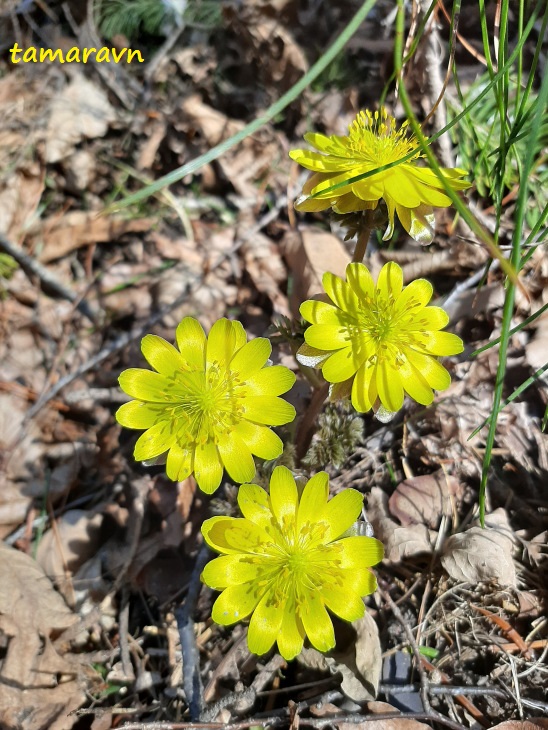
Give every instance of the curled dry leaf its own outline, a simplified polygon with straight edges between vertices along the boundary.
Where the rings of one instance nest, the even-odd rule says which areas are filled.
[[[45,158],[47,163],[54,163],[62,160],[72,153],[75,147],[82,139],[87,138],[91,139],[104,136],[110,123],[116,119],[116,114],[108,99],[106,94],[99,86],[87,79],[81,73],[76,73],[72,81],[65,87],[61,93],[54,96],[51,107],[51,114],[48,124],[46,135]]]
[[[441,561],[443,566],[452,579],[457,581],[475,583],[486,581],[497,581],[499,584],[516,587],[517,583],[516,571],[512,557],[513,541],[512,534],[505,511],[501,507],[486,519],[486,529],[475,526],[462,533],[453,535],[446,541]]]
[[[406,526],[401,526],[389,516],[388,503],[388,497],[381,488],[373,487],[367,498],[367,517],[373,526],[375,537],[385,545],[385,560],[397,562],[404,558],[420,554],[430,554],[435,543],[436,533],[430,530],[423,524],[417,524]]]
[[[388,505],[391,513],[396,518],[405,526],[416,524],[424,524],[434,529],[438,526],[442,515],[450,516],[452,509],[452,501],[459,493],[459,481],[446,473],[442,468],[434,473],[410,478],[400,483],[389,499]]]

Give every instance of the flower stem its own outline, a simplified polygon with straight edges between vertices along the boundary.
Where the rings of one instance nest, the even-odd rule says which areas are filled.
[[[373,227],[373,220],[374,210],[363,210],[362,224],[358,236],[355,251],[351,261],[361,263],[364,258]]]
[[[329,383],[324,382],[321,386],[313,391],[308,407],[302,417],[297,431],[296,442],[296,455],[297,465],[301,460],[305,456],[315,431],[318,426],[318,419],[323,407],[329,391]]]

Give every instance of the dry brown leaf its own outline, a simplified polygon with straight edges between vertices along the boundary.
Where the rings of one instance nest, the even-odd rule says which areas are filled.
[[[513,543],[512,534],[505,511],[501,507],[486,518],[486,529],[475,526],[462,533],[453,535],[446,541],[441,559],[442,564],[450,577],[457,581],[475,583],[486,581],[496,581],[500,584],[517,587],[517,577],[512,555]]]
[[[242,251],[246,270],[258,291],[267,296],[272,303],[275,314],[289,316],[290,314],[287,298],[280,288],[287,278],[287,273],[279,252],[279,248],[267,237],[262,234],[258,233],[250,242],[242,247]]]
[[[525,350],[526,359],[534,372],[544,366],[548,361],[548,313],[541,316],[537,322],[536,333],[527,344]],[[548,370],[542,376],[544,380],[548,380]]]
[[[395,517],[405,526],[413,524],[425,524],[433,529],[437,528],[442,515],[450,516],[452,500],[457,496],[459,489],[459,483],[457,479],[446,474],[442,468],[432,474],[413,477],[400,483],[389,499],[388,503],[391,514]]]
[[[76,145],[84,138],[92,139],[106,135],[109,124],[116,119],[116,113],[103,90],[80,73],[76,72],[71,82],[58,94],[54,96],[51,106],[51,115],[49,119],[46,135],[45,158],[47,163],[54,163],[64,159],[72,153]]]
[[[123,219],[119,217],[101,217],[97,211],[72,211],[61,217],[53,216],[40,222],[29,231],[34,246],[40,249],[39,260],[44,263],[54,261],[83,246],[91,244],[109,242],[113,241],[125,234],[148,231],[153,223],[153,219]]]
[[[300,232],[290,231],[286,234],[281,244],[282,252],[288,263],[293,279],[293,285],[290,301],[291,310],[294,316],[299,316],[299,306],[301,302],[322,293],[322,275],[327,271],[344,278],[347,266],[351,259],[350,255],[340,240],[334,235],[325,231],[303,228]]]
[[[44,187],[45,169],[41,169],[38,164],[33,164],[26,170],[19,170],[10,177],[4,190],[0,190],[0,231],[13,241],[18,242],[21,238],[22,233],[31,221],[38,207]]]
[[[246,49],[250,47],[262,83],[266,89],[275,88],[278,94],[290,88],[308,69],[308,62],[302,49],[295,41],[290,33],[279,20],[279,10],[273,8],[270,0],[266,7],[259,9],[248,3],[237,10],[226,5],[225,16],[233,31],[241,37]],[[266,56],[269,60],[268,64],[263,63]],[[273,12],[274,17],[269,18]]]
[[[430,554],[435,543],[436,533],[430,530],[423,524],[417,524],[405,527],[401,526],[389,517],[388,498],[384,491],[377,487],[373,487],[367,498],[367,516],[374,528],[375,536],[385,545],[385,560],[397,562],[404,558],[425,553]]]
[[[298,662],[311,669],[316,669],[342,675],[341,689],[348,698],[356,702],[364,702],[374,698],[377,694],[382,666],[382,656],[378,628],[376,623],[370,614],[366,612],[363,618],[348,625],[337,626],[337,646],[330,657],[312,648],[305,648],[297,658]],[[338,651],[339,644],[344,646],[343,650]]]
[[[537,730],[540,728],[548,728],[548,719],[538,718],[533,718],[535,719],[520,721],[522,720],[513,720],[505,721],[492,727],[492,730]]]
[[[73,509],[65,512],[57,521],[55,528],[47,531],[43,535],[37,550],[36,560],[50,579],[61,585],[64,584],[65,568],[73,574],[89,559],[96,553],[100,543],[100,530],[103,520],[103,515],[95,513],[90,510]]]
[[[65,730],[72,727],[76,719],[67,717],[68,713],[77,708],[85,701],[85,695],[75,679],[77,671],[68,658],[57,653],[50,641],[51,634],[60,632],[77,622],[78,618],[66,605],[36,562],[27,555],[0,543],[0,629],[8,639],[7,651],[1,663],[0,678],[2,689],[0,696],[0,726],[16,730],[33,730],[38,727],[46,727],[52,730]]]
[[[248,137],[238,146],[221,157],[217,162],[224,174],[240,195],[250,201],[263,198],[262,187],[257,185],[266,174],[270,174],[274,158],[279,158],[281,153],[276,136],[267,128],[263,128],[253,135]],[[181,106],[186,121],[185,132],[190,138],[197,130],[201,133],[209,148],[238,132],[243,128],[243,123],[229,118],[217,110],[203,103],[198,94],[187,98]]]

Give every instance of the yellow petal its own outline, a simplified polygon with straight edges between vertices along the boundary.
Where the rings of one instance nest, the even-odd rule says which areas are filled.
[[[372,300],[375,294],[375,285],[369,269],[363,263],[352,263],[347,266],[346,273],[347,282],[355,293],[360,298],[368,298]]]
[[[253,653],[261,655],[269,651],[276,640],[282,623],[284,606],[280,604],[276,598],[271,592],[267,592],[262,598],[254,611],[250,621],[247,638],[249,650]]]
[[[219,516],[205,521],[202,527],[202,534],[206,542],[213,550],[225,554],[243,554],[264,556],[265,551],[265,544],[271,543],[272,537],[261,527],[245,518],[230,518]]]
[[[413,315],[417,314],[421,308],[425,307],[431,299],[433,292],[433,288],[431,283],[424,279],[417,279],[404,288],[401,294],[397,299],[395,308],[396,312],[407,313],[414,309]],[[420,312],[421,318],[425,312]],[[429,330],[429,327],[424,328]]]
[[[178,326],[176,332],[176,341],[183,358],[192,369],[203,370],[205,367],[205,355],[206,337],[203,329],[197,320],[191,317],[185,317]]]
[[[255,582],[251,582],[240,585],[230,586],[224,590],[214,603],[212,610],[212,617],[215,622],[222,625],[230,625],[247,617],[255,608],[261,597],[259,589]]]
[[[168,478],[174,481],[182,481],[187,478],[193,471],[194,461],[193,457],[194,455],[192,450],[187,448],[183,448],[177,444],[173,444],[168,453],[166,465],[166,471]]]
[[[253,484],[243,484],[238,491],[238,504],[244,517],[262,528],[266,528],[271,525],[273,518],[269,497],[266,491],[260,486]]]
[[[204,521],[201,528],[201,531],[205,541],[212,549],[218,552],[230,554],[242,552],[242,550],[238,550],[228,543],[226,539],[226,532],[236,520],[237,518],[221,516],[215,516]]]
[[[384,181],[385,173],[380,173],[363,179],[359,181],[352,183],[350,189],[352,194],[362,200],[371,203],[375,203],[385,196],[385,190]],[[358,171],[354,169],[352,177],[358,176]],[[366,170],[360,170],[360,173],[369,172],[370,168]]]
[[[365,606],[361,597],[352,590],[350,591],[338,589],[334,587],[321,589],[321,594],[326,605],[334,614],[347,621],[356,621],[364,615],[365,611]]]
[[[309,479],[303,490],[298,509],[297,524],[297,532],[300,532],[302,528],[306,523],[313,524],[317,521],[318,515],[322,513],[327,505],[329,490],[329,478],[327,472],[321,471]]]
[[[314,348],[322,350],[336,350],[348,346],[349,340],[348,329],[339,325],[331,325],[319,324],[317,325],[312,325],[305,331],[305,339],[307,344]]]
[[[289,661],[296,657],[302,651],[305,635],[304,628],[300,619],[297,614],[297,610],[293,594],[286,601],[283,613],[282,622],[277,640],[278,647],[279,651],[283,658]]]
[[[313,324],[319,324],[340,326],[342,323],[340,313],[335,307],[325,302],[314,300],[307,300],[301,304],[299,310],[303,318],[307,321]]]
[[[255,474],[255,464],[249,448],[236,432],[232,432],[224,438],[218,440],[217,446],[222,463],[231,478],[236,482],[240,483],[247,482],[253,478]]]
[[[214,323],[210,331],[207,339],[206,354],[206,362],[209,364],[217,364],[221,366],[226,366],[231,360],[238,347],[241,324],[233,321],[223,318]]]
[[[264,424],[277,426],[291,422],[295,418],[296,412],[294,407],[280,398],[273,396],[252,396],[244,398],[242,402],[244,418],[259,424]]]
[[[273,515],[282,527],[285,521],[289,525],[294,524],[297,516],[298,494],[294,477],[290,470],[283,466],[278,466],[273,471],[270,481],[270,499]]]
[[[234,431],[240,436],[252,453],[262,459],[273,460],[282,454],[283,450],[283,443],[279,437],[268,427],[255,424],[244,420],[239,423],[234,427]]]
[[[429,306],[419,312],[416,319],[413,319],[406,328],[411,331],[417,330],[428,331],[433,331],[440,330],[448,324],[449,320],[449,316],[441,307]]]
[[[327,136],[319,133],[309,132],[304,135],[304,139],[310,144],[320,151],[344,158],[348,153],[347,145],[345,145],[347,138],[336,135]]]
[[[260,337],[250,341],[237,351],[230,363],[230,367],[231,371],[237,373],[242,381],[247,380],[249,376],[264,367],[271,353],[272,347],[268,339]]]
[[[359,311],[360,305],[360,301],[348,284],[339,277],[330,272],[326,272],[323,277],[322,281],[324,289],[331,300],[337,307],[350,315],[356,315]]]
[[[174,438],[171,422],[163,420],[151,427],[140,436],[136,443],[134,450],[134,457],[136,461],[142,461],[152,459],[167,451],[172,445]]]
[[[363,505],[363,495],[355,489],[348,488],[343,490],[330,500],[320,514],[319,520],[326,521],[329,525],[329,529],[326,537],[326,541],[332,541],[338,538],[351,527],[358,518],[361,512]]]
[[[426,351],[435,356],[446,356],[458,354],[463,352],[464,346],[461,338],[454,334],[446,332],[430,332],[424,334],[421,343]]]
[[[410,175],[406,174],[406,166],[401,165],[392,169],[385,179],[384,182],[386,193],[399,205],[409,208],[413,208],[418,206],[423,202],[425,202],[421,196],[422,188],[427,189],[423,186],[419,189],[420,183]]]
[[[351,402],[354,408],[359,412],[368,412],[371,408],[376,399],[377,395],[376,377],[375,376],[376,366],[372,366],[366,363],[358,370],[352,384]]]
[[[158,372],[166,376],[171,376],[179,371],[184,364],[182,357],[176,348],[161,337],[153,335],[146,335],[141,342],[141,350],[148,363]]]
[[[346,569],[362,569],[366,567],[374,566],[382,560],[384,556],[384,548],[382,543],[378,539],[362,536],[357,536],[340,539],[337,544],[342,546],[339,556],[341,561],[341,568]]]
[[[382,404],[391,412],[395,412],[401,409],[404,399],[404,391],[401,379],[398,370],[385,361],[378,364],[376,371],[376,380],[379,398]]]
[[[396,212],[403,227],[411,237],[422,245],[427,245],[431,243],[434,237],[435,229],[435,217],[432,209],[425,206],[420,206],[414,209],[408,208],[404,206],[396,204]]]
[[[117,411],[115,415],[116,420],[124,427],[136,429],[147,429],[153,426],[159,420],[164,419],[165,407],[163,404],[151,404],[144,402],[134,400],[121,406]]]
[[[173,392],[172,383],[166,379],[163,375],[147,370],[135,368],[131,368],[122,372],[118,378],[121,389],[127,394],[142,401],[160,402],[175,402],[179,397]]]
[[[197,484],[202,491],[208,494],[212,494],[220,485],[223,473],[223,468],[217,447],[213,441],[208,441],[204,444],[200,444],[196,446],[194,461],[194,473]]]
[[[304,150],[292,150],[288,154],[293,160],[305,168],[317,172],[337,172],[341,170],[352,168],[354,163],[350,160],[337,160],[320,153]]]
[[[367,356],[367,352],[363,348],[357,349],[350,347],[346,347],[343,349],[339,350],[330,356],[322,366],[322,373],[325,379],[331,383],[337,383],[347,380],[356,373],[363,363]]]
[[[401,268],[397,263],[390,261],[383,266],[379,274],[377,285],[378,292],[389,301],[392,297],[395,301],[399,297],[402,291],[403,281],[403,273]]]
[[[419,353],[414,350],[409,349],[406,353],[411,364],[418,370],[429,386],[437,390],[444,390],[448,388],[451,382],[451,378],[448,372],[437,360],[430,356]]]
[[[294,385],[296,378],[295,374],[285,366],[279,365],[265,367],[247,378],[245,385],[245,390],[246,394],[255,396],[262,395],[278,396],[287,392]]]
[[[349,192],[335,199],[332,204],[333,211],[339,214],[345,214],[358,211],[367,210],[373,210],[377,207],[379,198],[375,197],[371,200],[364,200],[358,197],[353,192]]]
[[[230,555],[219,557],[209,562],[205,567],[201,577],[203,582],[210,587],[217,590],[221,590],[231,585],[240,585],[255,580],[258,574],[257,565],[251,562],[249,557],[240,555]]]
[[[417,402],[423,405],[429,405],[433,400],[434,396],[431,387],[423,375],[420,369],[414,366],[409,357],[409,361],[405,361],[401,366],[399,370],[400,377],[405,391]]]
[[[304,628],[313,646],[321,652],[327,652],[335,646],[335,636],[332,622],[326,610],[322,599],[318,594],[311,591],[306,591],[303,604],[300,608],[300,617],[303,623]]]
[[[331,206],[331,203],[329,199],[325,199],[313,198],[305,196],[301,196],[294,202],[294,208],[301,212],[316,212],[325,210]]]

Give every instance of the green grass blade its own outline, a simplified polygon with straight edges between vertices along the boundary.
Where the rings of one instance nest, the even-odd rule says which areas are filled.
[[[492,415],[486,440],[479,495],[480,511],[480,523],[484,527],[485,517],[485,499],[487,480],[495,438],[498,415],[501,409],[502,395],[507,362],[507,354],[510,336],[511,320],[514,310],[515,284],[508,280],[503,312],[500,341],[499,358],[494,391]],[[538,99],[538,104],[532,125],[531,138],[523,164],[515,215],[510,262],[515,270],[519,266],[522,247],[522,230],[524,223],[529,191],[529,175],[534,163],[535,141],[538,137],[544,113],[548,100],[548,74],[544,74]]]
[[[520,331],[543,314],[548,307],[548,303],[546,303],[538,310],[517,326],[510,330],[509,335],[511,336]],[[470,357],[475,357],[487,350],[490,349],[500,343],[501,338],[498,337],[470,354]]]
[[[510,403],[518,397],[544,374],[548,369],[548,363],[546,363],[512,392],[512,394],[505,399],[502,404],[499,413]],[[481,431],[486,425],[490,425],[495,416],[493,412],[490,416],[485,419],[483,423],[474,430],[467,439],[469,441]]]

